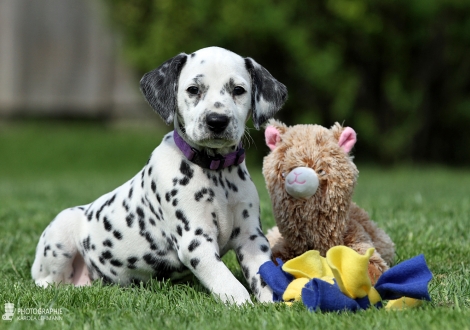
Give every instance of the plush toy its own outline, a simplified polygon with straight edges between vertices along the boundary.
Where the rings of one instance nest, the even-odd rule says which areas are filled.
[[[394,257],[394,245],[390,237],[373,222],[365,211],[351,201],[358,175],[358,171],[349,154],[356,141],[356,133],[351,127],[343,127],[337,123],[330,129],[317,125],[297,125],[290,127],[276,120],[271,120],[265,131],[266,142],[271,151],[264,159],[263,172],[272,203],[273,211],[277,226],[268,231],[267,236],[273,252],[273,259],[278,258],[285,262],[299,256],[308,250],[318,250],[321,256],[325,256],[327,251],[334,246],[344,245],[363,255],[371,248],[375,249],[369,260],[368,273],[372,283],[376,282],[380,275],[390,267]]]

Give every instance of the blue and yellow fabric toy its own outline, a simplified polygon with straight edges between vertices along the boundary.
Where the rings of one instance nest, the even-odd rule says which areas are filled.
[[[373,248],[369,249],[365,255],[361,255],[349,247],[343,246],[336,246],[327,251],[326,258],[320,256],[318,251],[312,250],[284,263],[277,258],[278,266],[271,261],[264,263],[260,268],[259,272],[264,281],[273,289],[273,301],[282,301],[289,303],[296,301],[302,301],[310,311],[354,311],[374,306],[380,308],[383,301],[388,300],[386,309],[400,309],[420,305],[423,300],[430,300],[428,289],[428,283],[432,278],[432,274],[428,268],[423,255],[407,260],[391,268],[382,274],[374,286],[372,286],[367,271],[370,256],[375,252]]]

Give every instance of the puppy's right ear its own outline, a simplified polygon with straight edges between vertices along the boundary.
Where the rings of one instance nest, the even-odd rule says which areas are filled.
[[[157,68],[145,74],[140,81],[140,88],[149,105],[163,118],[167,125],[173,122],[177,104],[176,95],[178,87],[178,82],[180,73],[186,62],[188,55],[184,53],[181,53],[165,62]]]

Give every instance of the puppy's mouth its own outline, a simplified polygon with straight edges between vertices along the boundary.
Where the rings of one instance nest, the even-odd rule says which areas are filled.
[[[196,141],[195,141],[199,146],[207,148],[214,149],[228,148],[232,147],[237,146],[237,141],[224,137],[211,137],[209,138],[204,138],[200,140]]]

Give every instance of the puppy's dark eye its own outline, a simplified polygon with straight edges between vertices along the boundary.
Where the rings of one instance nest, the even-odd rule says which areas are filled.
[[[196,95],[199,93],[199,88],[195,86],[192,86],[188,87],[186,91],[191,94]]]
[[[237,96],[240,95],[244,94],[246,91],[243,87],[239,86],[236,86],[233,90],[233,95]]]

